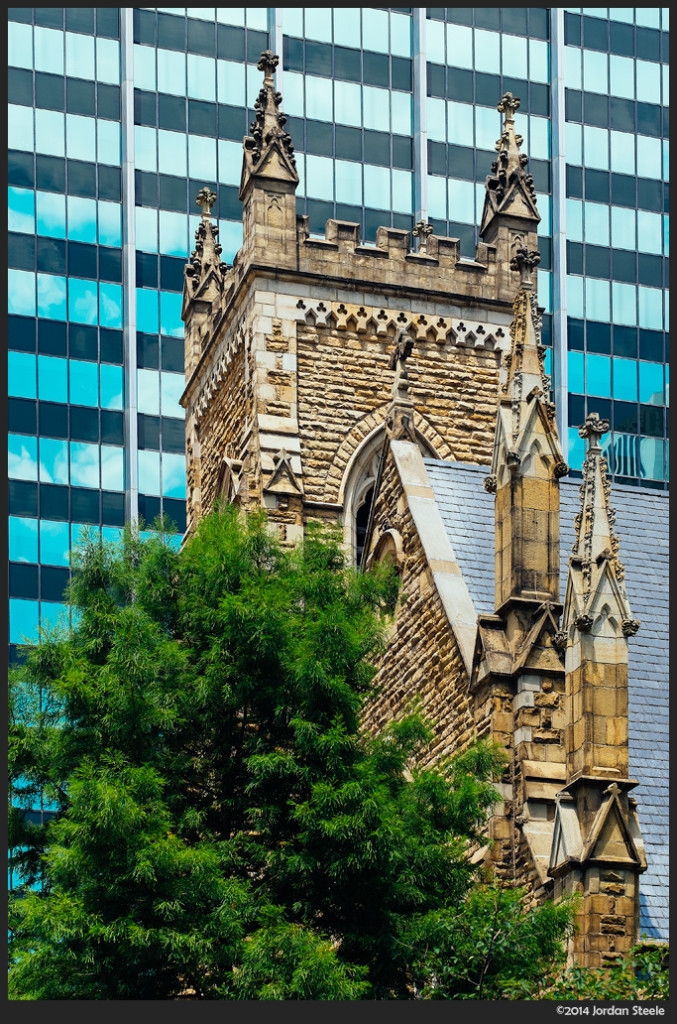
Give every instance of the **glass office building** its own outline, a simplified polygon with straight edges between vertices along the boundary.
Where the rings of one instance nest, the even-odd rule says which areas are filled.
[[[500,119],[495,104],[508,89],[522,99],[517,121],[533,173],[541,217],[539,291],[560,427],[573,471],[580,469],[584,450],[576,426],[594,409],[612,423],[605,441],[613,477],[641,488],[667,488],[668,317],[668,9],[385,9],[215,9],[9,8],[9,450],[10,658],[16,658],[16,644],[61,613],[69,550],[85,525],[114,538],[127,518],[139,514],[149,523],[162,510],[184,528],[185,468],[181,394],[183,387],[182,271],[200,214],[193,199],[204,183],[215,189],[225,259],[231,261],[241,241],[239,186],[242,136],[248,132],[262,78],[255,64],[266,47],[281,55],[278,83],[297,153],[299,213],[308,213],[311,231],[321,233],[328,217],[359,221],[368,243],[381,224],[410,229],[418,219],[430,220],[437,233],[460,237],[464,255],[472,255]]]

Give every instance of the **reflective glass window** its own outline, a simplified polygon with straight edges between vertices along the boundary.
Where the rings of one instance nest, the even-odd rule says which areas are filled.
[[[94,37],[77,33],[65,32],[66,56],[65,74],[71,77],[90,79],[95,79],[95,48]]]
[[[657,63],[640,60],[635,61],[636,77],[636,97],[638,101],[657,104],[661,99],[661,66]]]
[[[394,210],[404,213],[413,213],[413,176],[410,172],[394,169],[392,172],[392,205]],[[352,203],[357,200],[353,196]]]
[[[387,210],[391,209],[390,184],[390,172],[387,168],[364,164],[364,198],[365,204],[374,209]]]
[[[8,61],[11,66],[24,68],[31,70],[33,66],[33,28],[28,24],[22,24],[10,21],[8,25]]]
[[[96,325],[98,317],[98,309],[97,286],[96,282],[74,278],[68,278],[68,312],[70,320],[77,323]]]
[[[137,369],[138,412],[149,415],[159,415],[160,410],[159,405],[159,375],[157,371],[145,369]]]
[[[364,45],[375,52],[382,53],[387,53],[389,47],[388,12],[371,8],[364,8],[362,11],[363,33]]]
[[[36,108],[35,113],[35,144],[36,152],[47,155],[64,157],[65,153],[65,115],[57,111]]]
[[[637,210],[637,239],[638,249],[642,252],[652,253],[660,255],[662,251],[662,218],[660,214],[652,213],[642,210]]]
[[[159,210],[159,248],[161,253],[185,258],[189,250],[188,245],[188,222],[185,214],[175,213]]]
[[[574,351],[569,351],[567,355],[568,377],[568,387],[570,392],[581,394],[585,394],[584,379],[584,358],[582,353]]]
[[[636,248],[636,210],[612,206],[611,209],[611,237],[612,245],[616,248],[631,250]]]
[[[569,122],[565,122],[565,136],[566,158],[569,165],[581,166],[583,162],[582,153],[582,125]]]
[[[638,297],[638,321],[639,327],[651,330],[661,330],[663,326],[663,296],[661,290],[640,285],[637,289]]]
[[[529,156],[533,158],[546,160],[550,160],[550,121],[546,118],[529,115],[528,123],[529,127]]]
[[[633,360],[618,358],[613,358],[613,397],[618,400],[627,401],[637,401],[638,396],[637,377],[637,362]]]
[[[609,170],[608,137],[608,130],[584,124],[583,128],[584,146],[584,153],[586,166],[596,169]]]
[[[522,79],[528,79],[528,43],[527,38],[510,34],[503,34],[501,38],[501,45],[503,61],[503,67],[510,70],[509,74]],[[462,66],[467,66],[467,55],[463,62]],[[454,34],[462,27],[454,27]],[[468,29],[461,29],[465,33]],[[576,88],[570,84],[569,88]],[[498,72],[498,67],[494,70]]]
[[[172,336],[184,338],[184,326],[181,320],[181,313],[182,297],[181,293],[160,292],[160,325],[161,333]]]
[[[69,399],[72,404],[94,407],[98,406],[98,365],[94,362],[75,360],[71,359],[69,365]]]
[[[611,159],[611,166],[614,172],[634,175],[635,171],[635,146],[634,137],[628,133],[624,133],[615,131],[610,131]]]
[[[183,455],[165,453],[162,456],[162,492],[163,496],[185,499],[186,495],[186,463]]]
[[[160,496],[160,456],[159,452],[144,450],[138,450],[138,465],[139,489],[142,493]]]
[[[500,120],[500,115],[497,110],[480,106],[474,107],[475,121],[476,143],[477,148],[492,150],[494,147],[495,143],[500,134],[501,125]],[[465,105],[457,105],[462,108]]]
[[[661,177],[662,167],[662,148],[660,139],[642,135],[636,136],[637,154],[637,174],[642,177],[659,179]]]
[[[43,401],[59,402],[63,403],[67,402],[68,388],[68,361],[62,358],[38,355],[38,397]]]
[[[37,398],[37,372],[35,355],[9,350],[8,355],[8,396],[32,399]]]
[[[99,449],[98,445],[76,442],[70,442],[70,463],[71,485],[89,488],[98,488],[100,484],[99,457]]]
[[[120,447],[101,445],[101,487],[106,490],[113,491],[124,491],[124,450]]]
[[[606,53],[589,50],[583,50],[583,77],[584,89],[588,92],[603,94],[609,93],[608,65],[608,57]]]
[[[67,485],[69,477],[68,468],[68,441],[46,438],[39,438],[39,468],[40,482],[63,485]]]
[[[115,166],[119,166],[121,162],[121,129],[120,122],[98,119],[96,123],[97,153],[96,159],[101,163]],[[88,159],[95,160],[93,151]]]
[[[60,75],[64,74],[64,32],[36,26],[34,32],[35,70]]]
[[[9,616],[10,620],[9,637],[9,642],[13,644],[35,643],[38,637],[39,619],[39,605],[38,601],[19,599],[9,599]]]
[[[586,318],[601,321],[610,321],[610,281],[591,278],[586,278],[585,285],[586,313]]]
[[[487,31],[480,29],[475,29],[474,33],[475,41],[475,66],[476,70],[495,74],[496,72],[500,71],[500,37],[498,33]]]
[[[38,473],[37,450],[37,438],[28,436],[9,434],[8,439],[8,475],[10,479],[29,480],[37,480]]]
[[[307,75],[305,85],[305,111],[307,117],[318,120],[331,121],[333,117],[332,104],[332,83],[330,79]],[[366,127],[377,127],[373,122],[373,105],[372,97],[375,92],[378,100],[378,91],[366,86],[362,89],[364,93],[364,115]],[[385,109],[381,106],[381,121],[379,127],[384,128],[383,117],[389,109],[386,105]],[[387,103],[388,97],[386,92],[385,97]]]
[[[333,200],[333,164],[331,159],[323,157],[308,155],[306,159],[306,194],[317,199]]]
[[[413,130],[412,123],[412,98],[411,94],[393,90],[390,95],[390,99],[392,122],[391,127],[392,133],[403,135],[411,135]]]
[[[63,566],[69,566],[69,552],[70,544],[69,540],[70,528],[68,523],[64,522],[51,521],[42,519],[40,523],[40,561],[44,564]]]
[[[170,174],[183,177],[187,176],[187,152],[186,135],[172,131],[158,130],[159,168],[161,173]]]
[[[35,198],[32,190],[8,187],[8,230],[26,233],[33,233],[35,229]]]
[[[68,624],[69,618],[69,606],[60,602],[46,601],[40,601],[40,612],[41,624],[46,628],[51,628],[60,627]]]
[[[470,104],[447,101],[448,123],[448,136],[457,145],[473,147],[474,143],[473,118],[473,108]]]
[[[567,88],[578,90],[582,90],[582,51],[580,48],[571,46],[564,46],[564,77]],[[504,44],[507,37],[504,36]]]
[[[357,84],[335,80],[333,84],[334,88],[335,108],[335,118],[337,123],[357,127],[361,126],[361,87]],[[290,76],[285,75],[285,85]]]
[[[96,77],[98,81],[115,85],[120,83],[120,46],[118,40],[96,37]],[[154,58],[149,61],[154,68]]]
[[[549,65],[550,61],[549,52],[549,44],[544,41],[536,39],[529,39],[529,76],[532,81],[542,83],[548,83],[550,79],[549,72]]]
[[[147,91],[155,91],[157,82],[156,77],[156,58],[155,49],[150,47],[134,44],[134,83],[137,88]]]
[[[90,243],[96,243],[97,237],[97,205],[95,200],[71,196],[67,196],[68,238],[74,240]]]
[[[158,294],[155,290],[137,288],[136,293],[137,319],[137,326],[140,331],[147,333],[158,333],[159,326],[158,309]]]
[[[308,39],[324,42],[332,42],[332,8],[307,8],[304,10],[305,20],[305,34]]]
[[[98,240],[100,244],[108,246],[121,247],[122,243],[121,212],[121,208],[120,204],[103,201],[99,201],[98,206]]]
[[[636,297],[636,288],[634,285],[613,281],[612,286],[613,315],[614,323],[629,326],[635,326],[637,322]]]
[[[183,374],[163,372],[160,375],[161,397],[161,410],[163,416],[177,417],[181,417],[185,414],[182,408],[179,404],[179,400],[183,392],[185,385],[185,379]]]
[[[157,48],[157,77],[158,91],[181,96],[186,96],[186,54]]]
[[[567,275],[567,310],[570,317],[581,318],[584,316],[583,288],[583,278],[576,275]]]
[[[408,57],[412,57],[412,17],[392,11],[389,16],[390,24],[390,49],[392,54],[397,56]]]
[[[187,93],[190,97],[213,102],[216,98],[215,72],[213,59],[189,53],[187,57]]]
[[[217,173],[216,157],[217,149],[215,139],[199,136],[188,136],[188,163],[190,176],[196,179],[215,181]]]
[[[336,201],[340,203],[362,204],[362,168],[360,163],[336,159],[335,163],[336,177]]]
[[[38,316],[49,319],[66,321],[67,317],[67,302],[66,279],[49,274],[37,274]]]
[[[138,169],[150,172],[157,172],[157,145],[156,147],[157,131],[153,128],[135,125],[134,130],[134,145],[135,165]]]
[[[12,314],[34,316],[36,311],[35,286],[35,274],[30,272],[11,269],[8,272],[8,312]]]
[[[104,282],[99,282],[99,319],[101,326],[113,329],[121,329],[123,325],[123,297],[121,285]]]
[[[12,148],[28,152],[32,152],[34,148],[34,111],[27,107],[8,103],[8,137],[11,141]]]
[[[609,246],[609,207],[604,204],[586,202],[584,205],[585,211],[585,241],[596,245],[605,246]]]
[[[571,469],[577,470],[581,469],[585,456],[585,448],[583,440],[579,435],[578,431],[578,427],[568,427],[568,451],[567,460]]]
[[[605,356],[587,353],[586,360],[587,394],[600,397],[611,397],[611,361],[609,357]]]
[[[100,374],[100,403],[102,408],[121,410],[123,409],[123,371],[121,366],[102,363],[99,368]]]
[[[217,62],[217,96],[220,103],[241,107],[246,105],[246,88],[245,65],[230,61],[219,60]],[[285,72],[284,77],[284,111],[290,114],[303,114],[303,76]]]
[[[352,8],[334,8],[333,40],[337,44],[352,47],[359,47],[361,38],[361,15],[362,9]],[[303,28],[299,16],[301,9],[285,9],[284,22],[286,32],[299,37],[303,35]]]
[[[9,516],[9,557],[10,561],[37,563],[38,559],[38,523],[36,519],[32,519]]]
[[[37,233],[48,237],[66,238],[66,196],[53,193],[36,191],[36,209]]]
[[[462,223],[475,224],[475,190],[474,183],[450,178],[448,182],[449,202],[449,219]]]
[[[642,476],[649,479],[658,480],[664,478],[664,453],[665,445],[663,441],[655,438],[641,438],[640,443],[640,456]]]
[[[137,247],[144,252],[156,253],[158,250],[158,215],[157,210],[138,206],[135,209],[135,223]],[[146,328],[140,328],[142,331]]]
[[[634,62],[632,58],[612,55],[609,56],[610,74],[610,90],[613,95],[629,99],[635,99],[634,78]]]

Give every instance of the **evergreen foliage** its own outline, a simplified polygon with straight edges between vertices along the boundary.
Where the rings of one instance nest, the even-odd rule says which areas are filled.
[[[468,844],[479,839],[505,757],[485,742],[433,768],[416,767],[431,732],[416,711],[372,739],[358,730],[397,585],[387,567],[362,575],[346,568],[338,536],[311,530],[304,544],[290,552],[271,537],[262,516],[244,519],[226,505],[204,519],[182,552],[176,552],[162,533],[143,541],[130,529],[118,547],[89,539],[78,552],[70,596],[75,625],[43,637],[11,678],[10,693],[11,860],[26,882],[10,896],[10,997],[22,999],[324,999],[503,998],[526,995],[549,964],[559,961],[570,913],[563,907],[524,911],[518,894],[480,883],[467,857]],[[22,812],[41,794],[56,811],[48,825],[31,825]]]

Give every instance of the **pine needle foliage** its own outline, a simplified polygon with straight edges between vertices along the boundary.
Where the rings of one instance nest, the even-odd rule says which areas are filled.
[[[560,954],[568,917],[562,910],[522,912],[519,897],[479,883],[466,852],[479,839],[505,762],[501,752],[485,742],[431,769],[416,766],[432,734],[416,710],[373,738],[359,729],[396,591],[396,579],[386,566],[364,575],[346,567],[339,536],[317,529],[294,551],[279,546],[260,515],[245,518],[224,504],[203,520],[180,553],[169,544],[163,530],[143,541],[129,528],[118,546],[89,539],[76,554],[70,597],[74,625],[41,637],[10,682],[10,781],[14,804],[10,824],[11,861],[26,881],[10,898],[10,996],[21,999],[382,999],[504,997],[529,987],[539,964]],[[23,812],[39,795],[55,812],[46,825],[31,825]],[[498,938],[487,931],[488,917],[504,929]]]

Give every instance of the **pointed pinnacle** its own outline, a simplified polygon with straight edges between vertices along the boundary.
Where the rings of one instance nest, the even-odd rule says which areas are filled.
[[[609,428],[609,421],[601,419],[598,414],[596,412],[588,414],[584,424],[579,427],[579,437],[589,440],[588,454],[598,454],[602,451],[600,442],[602,435],[608,432]]]

